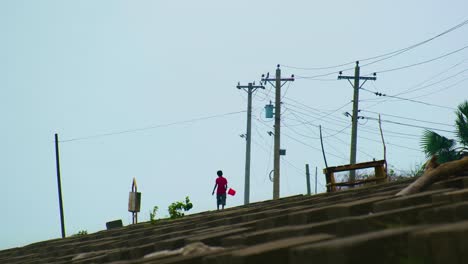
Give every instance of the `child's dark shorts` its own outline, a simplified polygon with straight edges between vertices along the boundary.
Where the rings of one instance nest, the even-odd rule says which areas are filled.
[[[221,205],[225,206],[226,202],[226,193],[222,194],[217,194],[217,205]]]

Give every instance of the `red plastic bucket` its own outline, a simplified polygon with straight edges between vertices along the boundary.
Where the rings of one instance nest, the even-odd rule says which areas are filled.
[[[227,193],[232,196],[234,196],[236,192],[234,189],[230,188],[229,189]]]

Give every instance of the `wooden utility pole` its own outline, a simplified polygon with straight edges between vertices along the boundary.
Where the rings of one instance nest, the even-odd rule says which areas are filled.
[[[323,143],[323,139],[322,134],[321,125],[319,125],[320,137],[321,147],[324,160],[325,165],[326,169],[328,166],[325,154]]]
[[[264,86],[260,85],[256,85],[249,82],[247,86],[243,86],[239,83],[237,86],[238,89],[243,89],[247,91],[248,95],[247,118],[247,131],[245,135],[246,141],[246,151],[245,174],[244,197],[244,205],[249,204],[250,194],[250,171],[251,149],[251,123],[252,101],[252,94],[257,88],[264,89]]]
[[[65,238],[66,234],[65,233],[65,225],[64,221],[63,204],[62,196],[61,181],[60,169],[59,156],[59,144],[58,135],[56,132],[55,137],[55,144],[56,160],[57,180],[58,187],[59,205],[61,224],[61,230],[62,238]]]
[[[262,75],[262,81],[265,82],[267,81],[275,87],[275,114],[274,137],[274,164],[273,195],[273,199],[278,199],[280,195],[280,137],[281,103],[281,87],[289,81],[294,81],[294,75],[291,76],[291,78],[281,78],[281,71],[279,63],[277,66],[275,78],[265,78],[264,79]],[[270,82],[275,81],[275,86]]]
[[[306,171],[307,187],[307,194],[310,195],[311,195],[310,180],[309,164],[304,165],[306,166]]]
[[[347,79],[354,88],[353,101],[353,112],[351,117],[352,119],[351,147],[350,154],[350,164],[356,164],[357,139],[358,116],[359,106],[358,108],[359,98],[359,90],[362,86],[368,80],[376,80],[375,74],[374,72],[374,77],[361,77],[360,72],[359,61],[356,61],[355,72],[354,76],[342,76],[342,71],[338,77],[338,80],[343,79]],[[349,181],[354,183],[355,179],[355,170],[350,170],[350,176]],[[361,86],[360,84],[360,80],[365,80]],[[354,81],[354,86],[350,81],[352,78]]]

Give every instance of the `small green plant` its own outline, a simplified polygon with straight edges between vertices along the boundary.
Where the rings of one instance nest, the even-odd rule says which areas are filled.
[[[425,168],[425,164],[421,163],[416,163],[413,168],[410,169],[409,172],[410,177],[417,177],[421,176],[424,172]]]
[[[190,201],[189,197],[187,196],[185,199],[185,203],[178,201],[171,204],[168,208],[169,214],[171,219],[175,219],[184,216],[184,213],[181,211],[189,211],[193,206],[193,205]]]
[[[159,208],[158,206],[154,206],[151,212],[151,209],[150,212],[150,220],[151,224],[155,224],[156,222],[156,215]]]
[[[82,230],[78,231],[79,232],[73,235],[74,236],[83,236],[88,234],[86,230]]]

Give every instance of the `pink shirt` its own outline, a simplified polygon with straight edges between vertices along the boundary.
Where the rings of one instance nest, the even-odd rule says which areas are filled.
[[[217,194],[222,194],[226,193],[226,191],[227,179],[221,176],[216,179],[217,189]]]

